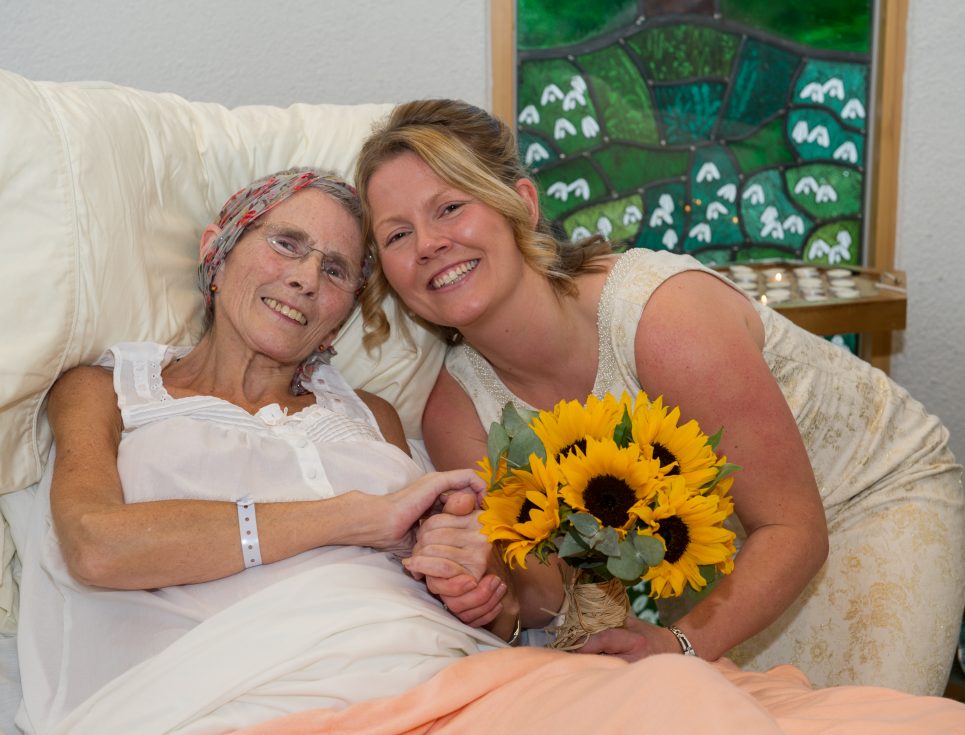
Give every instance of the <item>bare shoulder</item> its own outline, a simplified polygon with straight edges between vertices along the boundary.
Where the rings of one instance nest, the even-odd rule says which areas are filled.
[[[398,413],[390,403],[381,397],[363,390],[357,390],[356,393],[373,414],[383,435],[386,440],[409,454],[409,449],[404,430]]]
[[[119,427],[121,420],[113,385],[112,372],[99,367],[79,366],[67,371],[57,379],[51,389],[48,400],[47,413],[55,431],[63,420],[70,420],[71,416],[85,417],[95,422],[100,418]]]
[[[455,379],[444,368],[440,373],[428,399],[423,416],[422,427],[426,447],[434,466],[441,470],[474,467],[476,460],[485,455],[486,433],[479,419],[472,401]]]

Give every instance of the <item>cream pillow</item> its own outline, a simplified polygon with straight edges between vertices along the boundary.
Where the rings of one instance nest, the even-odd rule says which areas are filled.
[[[257,177],[292,165],[313,165],[350,176],[358,150],[373,124],[391,109],[391,105],[294,105],[286,109],[254,105],[230,110],[218,104],[189,102],[175,95],[145,92],[103,83],[37,83],[0,70],[0,231],[0,297],[3,301],[3,348],[0,352],[0,492],[16,491],[38,481],[52,439],[40,408],[55,378],[68,367],[91,362],[109,345],[122,339],[185,343],[198,336],[201,300],[194,281],[200,232],[230,194]],[[414,324],[412,344],[396,337],[374,356],[361,348],[361,318],[352,316],[337,344],[337,363],[352,384],[379,394],[397,406],[409,436],[418,439],[423,405],[443,361],[444,345]]]

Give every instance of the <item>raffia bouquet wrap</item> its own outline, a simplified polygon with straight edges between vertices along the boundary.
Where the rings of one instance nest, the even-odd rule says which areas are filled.
[[[708,437],[693,420],[679,425],[680,412],[641,392],[634,397],[590,396],[584,405],[576,401],[560,402],[551,412],[521,412],[509,403],[488,432],[487,456],[479,462],[479,473],[489,486],[480,520],[485,534],[510,567],[524,567],[533,556],[546,565],[561,559],[566,599],[563,615],[552,646],[563,649],[579,648],[591,634],[623,625],[630,612],[627,587],[648,581],[651,597],[675,597],[689,588],[699,593],[733,568],[734,534],[722,526],[734,509],[728,492],[737,467],[715,452],[722,432]]]

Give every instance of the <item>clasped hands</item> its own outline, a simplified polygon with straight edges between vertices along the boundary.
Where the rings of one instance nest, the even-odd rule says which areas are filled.
[[[416,533],[416,542],[411,556],[403,560],[403,566],[417,579],[423,579],[429,591],[441,599],[446,608],[466,624],[475,627],[489,626],[498,636],[497,627],[511,633],[517,616],[521,615],[526,626],[526,612],[521,607],[517,586],[526,584],[526,570],[510,571],[481,531],[476,495],[470,492],[456,492],[447,497],[441,511],[424,519]],[[578,652],[586,654],[607,654],[633,661],[658,653],[681,653],[676,640],[666,629],[638,619],[631,614],[622,628],[608,630],[591,636]]]

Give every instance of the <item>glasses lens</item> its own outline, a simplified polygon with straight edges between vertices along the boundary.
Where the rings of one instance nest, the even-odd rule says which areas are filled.
[[[363,280],[361,268],[351,265],[340,258],[336,258],[323,254],[320,265],[322,271],[335,286],[346,291],[354,291],[361,287]]]
[[[353,292],[361,288],[366,279],[367,273],[363,273],[362,266],[349,263],[339,256],[330,255],[322,251],[308,246],[303,243],[280,236],[267,236],[266,241],[273,250],[283,256],[294,259],[304,259],[313,252],[318,252],[320,256],[320,270],[331,283],[342,290]]]

